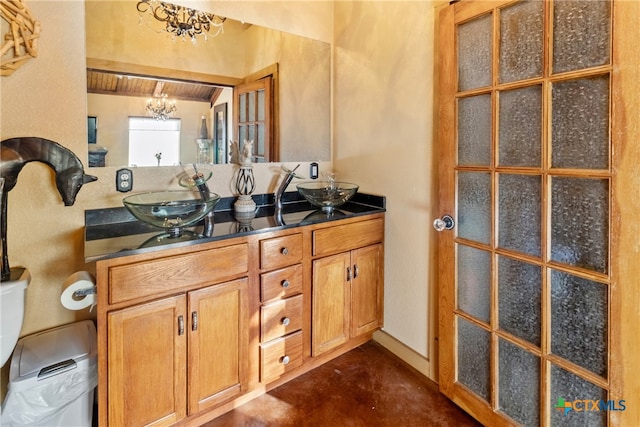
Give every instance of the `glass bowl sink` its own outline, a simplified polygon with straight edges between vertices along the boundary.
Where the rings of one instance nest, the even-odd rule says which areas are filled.
[[[210,192],[206,200],[202,199],[200,193],[191,191],[160,191],[136,194],[124,198],[123,203],[130,213],[139,220],[150,225],[167,230],[171,237],[180,237],[182,228],[191,226],[196,224],[211,212],[220,199],[218,194]]]
[[[347,202],[355,195],[360,187],[356,184],[338,181],[321,181],[317,182],[309,182],[298,184],[297,188],[300,194],[309,202],[313,205],[320,208],[325,212],[330,213],[337,207]]]

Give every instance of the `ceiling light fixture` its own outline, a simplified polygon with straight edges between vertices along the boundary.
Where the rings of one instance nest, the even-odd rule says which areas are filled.
[[[216,32],[210,35],[214,37],[223,32],[223,24],[226,18],[217,16],[217,15],[157,0],[142,0],[137,3],[137,9],[139,13],[141,22],[144,21],[147,25],[151,27],[149,20],[151,15],[157,20],[165,23],[165,31],[170,34],[173,39],[180,36],[185,42],[188,38],[195,45],[197,42],[197,36],[202,36],[206,42],[211,30]]]
[[[157,95],[154,95],[154,97],[147,100],[146,105],[146,110],[148,115],[158,120],[166,120],[173,115],[176,110],[176,101],[169,101],[167,94],[161,94]]]

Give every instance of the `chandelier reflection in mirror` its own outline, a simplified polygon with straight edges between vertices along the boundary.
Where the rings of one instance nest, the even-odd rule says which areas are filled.
[[[150,21],[150,16],[165,24],[165,31],[170,34],[173,40],[180,36],[184,41],[189,40],[195,45],[197,43],[197,37],[201,35],[206,42],[209,36],[214,37],[223,32],[223,24],[226,19],[213,14],[165,2],[154,0],[142,0],[137,3],[137,7],[140,17],[140,22],[144,21],[150,28],[153,28]],[[209,33],[212,29],[216,32]]]
[[[176,110],[176,102],[168,99],[167,94],[161,94],[157,95],[154,95],[154,97],[147,100],[146,105],[146,109],[147,115],[151,116],[157,120],[167,120]]]

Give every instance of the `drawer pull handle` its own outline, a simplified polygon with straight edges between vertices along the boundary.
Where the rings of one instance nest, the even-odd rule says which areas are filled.
[[[288,288],[290,286],[290,282],[288,280],[284,280],[283,282],[282,280],[281,286],[284,288]]]
[[[196,331],[198,327],[198,316],[197,311],[193,311],[192,314],[192,331]]]
[[[281,358],[281,362],[283,365],[287,365],[290,361],[290,360],[289,356],[285,356]]]
[[[178,317],[178,335],[183,335],[184,333],[184,319],[182,315],[181,315],[179,316]]]
[[[281,247],[281,254],[286,255],[290,254],[289,253],[289,251],[287,247],[283,247],[282,249]]]
[[[285,317],[281,319],[281,324],[285,326],[288,326],[290,323],[290,319],[287,317]]]

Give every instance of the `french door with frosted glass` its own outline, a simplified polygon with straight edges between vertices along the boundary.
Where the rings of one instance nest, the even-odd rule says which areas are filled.
[[[640,196],[638,76],[640,32],[637,21],[640,9],[636,1],[461,1],[442,8],[439,18],[439,121],[441,214],[452,217],[436,224],[440,230],[439,381],[442,392],[486,425],[542,425],[563,426],[640,425],[638,385],[639,348],[632,325],[638,325],[640,222],[640,210],[632,198]]]

